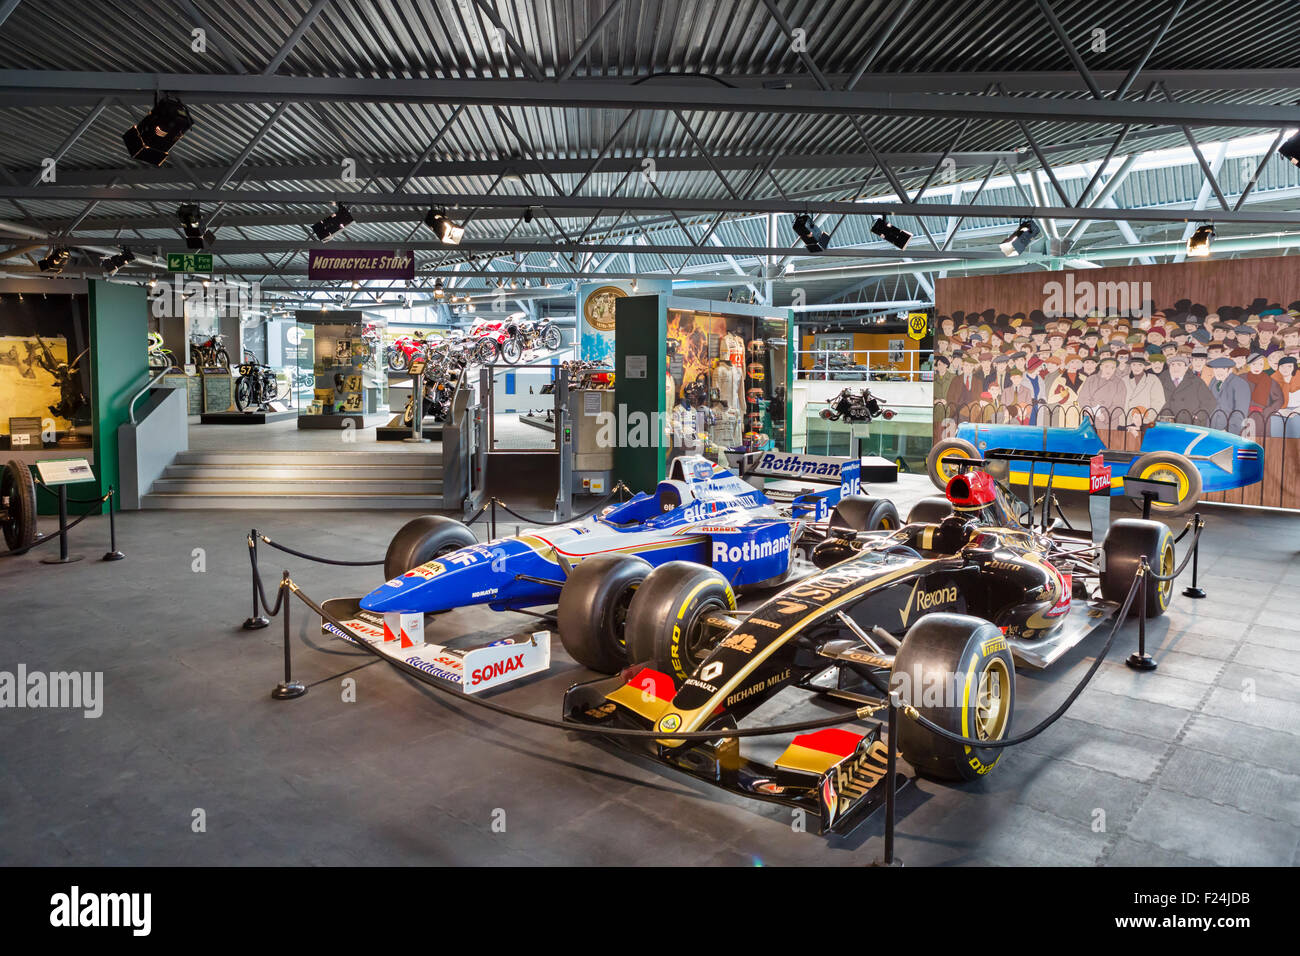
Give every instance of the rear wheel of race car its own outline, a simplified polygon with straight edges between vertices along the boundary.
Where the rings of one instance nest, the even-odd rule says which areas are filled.
[[[632,555],[610,554],[586,558],[571,571],[561,590],[557,610],[557,626],[563,647],[575,661],[593,670],[604,673],[615,673],[630,662],[625,641],[625,628],[631,603],[640,586],[653,568],[647,560]]]
[[[12,551],[27,547],[35,542],[37,514],[35,483],[28,466],[16,460],[11,460],[5,465],[0,477],[0,514],[3,518],[3,535],[8,549]]]
[[[657,670],[675,675],[680,681],[688,677],[711,650],[708,635],[712,632],[703,621],[713,613],[729,613],[736,608],[735,595],[725,577],[714,569],[686,561],[673,561],[655,568],[638,589],[628,612],[626,635],[630,663],[649,663]]]
[[[1140,519],[1119,519],[1112,523],[1103,542],[1104,566],[1100,579],[1101,596],[1105,600],[1122,604],[1136,578],[1142,556],[1147,556],[1150,567],[1159,575],[1169,576],[1175,568],[1175,549],[1173,535],[1165,525],[1156,521]],[[1147,582],[1146,616],[1150,618],[1162,615],[1168,608],[1174,581],[1158,581],[1150,577]],[[1136,615],[1141,608],[1139,594],[1131,604],[1130,615]]]
[[[882,530],[895,530],[901,525],[896,507],[891,500],[862,495],[851,495],[843,498],[836,504],[828,522],[828,533],[832,534],[838,531],[849,533]]]
[[[1014,706],[1014,661],[1000,628],[984,620],[966,615],[938,613],[923,616],[909,629],[895,658],[889,686],[925,718],[950,733],[979,740],[999,740],[1008,734]],[[900,712],[898,734],[900,753],[919,774],[937,780],[972,781],[988,773],[996,764],[1003,750],[973,747],[938,736]]]
[[[953,512],[952,504],[946,497],[938,496],[933,496],[922,499],[914,505],[909,513],[907,520],[907,524],[923,523],[927,524],[938,523]]]
[[[980,455],[974,446],[968,441],[958,438],[943,439],[935,444],[927,457],[926,464],[927,473],[936,487],[942,490],[946,488],[948,482],[957,472],[957,461],[961,459],[979,459]]]
[[[1128,477],[1157,481],[1171,482],[1178,486],[1178,501],[1175,505],[1153,501],[1151,507],[1152,513],[1174,516],[1185,513],[1193,508],[1199,499],[1202,488],[1202,480],[1199,471],[1189,459],[1179,453],[1159,451],[1142,455],[1130,466]]]
[[[384,569],[386,579],[391,580],[442,555],[478,543],[475,534],[464,524],[446,516],[424,515],[411,520],[396,533],[390,542],[385,556]]]

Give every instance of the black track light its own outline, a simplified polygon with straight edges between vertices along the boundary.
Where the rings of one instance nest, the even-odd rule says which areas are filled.
[[[186,107],[176,97],[164,96],[139,122],[124,132],[123,139],[130,157],[154,166],[161,166],[172,148],[192,126],[193,121]]]
[[[322,242],[327,241],[353,223],[354,219],[347,206],[339,202],[336,207],[336,211],[315,224],[311,228],[317,239]]]
[[[452,245],[459,245],[464,233],[464,227],[447,218],[443,210],[431,209],[426,214],[425,223],[435,234],[442,243]]]
[[[187,248],[191,250],[201,250],[204,246],[204,235],[201,220],[201,214],[199,204],[187,203],[179,206],[177,210],[177,217],[184,233]]]
[[[1294,165],[1300,166],[1300,133],[1299,131],[1280,145],[1277,151],[1279,155]]]
[[[1186,255],[1190,257],[1209,257],[1212,242],[1215,237],[1215,230],[1212,224],[1201,224],[1188,239]]]
[[[900,249],[905,249],[912,237],[912,233],[906,231],[888,222],[886,218],[880,217],[875,220],[871,228],[871,233],[878,236]]]
[[[810,252],[815,253],[825,251],[829,246],[830,236],[813,221],[811,215],[805,213],[796,216],[792,224],[793,230],[802,241]]]
[[[1035,221],[1026,219],[1021,222],[1013,233],[999,245],[1000,250],[1008,257],[1020,256],[1026,249],[1041,233],[1041,229]]]
[[[58,275],[70,260],[71,252],[66,246],[52,246],[44,258],[38,260],[38,266],[42,272],[47,272]]]
[[[101,259],[101,267],[106,275],[114,275],[122,267],[134,261],[135,258],[128,247],[122,246],[119,253],[109,257],[105,257]]]

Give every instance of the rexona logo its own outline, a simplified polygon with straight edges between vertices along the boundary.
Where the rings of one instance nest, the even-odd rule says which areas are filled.
[[[68,893],[56,893],[51,898],[50,926],[64,928],[93,927],[129,927],[135,937],[148,936],[151,931],[151,893],[82,893],[77,885],[73,885]]]
[[[734,563],[747,562],[786,553],[790,547],[790,537],[786,536],[761,542],[745,541],[742,545],[728,546],[726,542],[715,540],[713,544],[713,561]]]
[[[520,654],[484,667],[474,669],[471,674],[471,686],[501,677],[507,674],[523,668],[524,653]]]
[[[955,585],[939,588],[933,591],[918,591],[916,598],[916,604],[918,611],[945,604],[956,603],[958,596],[958,591]]]

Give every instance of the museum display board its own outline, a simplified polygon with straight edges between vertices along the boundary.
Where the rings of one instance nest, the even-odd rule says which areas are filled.
[[[966,421],[1074,428],[1090,417],[1109,449],[1140,450],[1144,434],[1157,421],[1222,430],[1258,443],[1263,448],[1263,480],[1241,488],[1203,495],[1205,500],[1294,508],[1300,507],[1300,272],[1291,259],[1273,257],[1046,273],[1041,272],[940,279],[936,285],[934,425],[935,440],[953,435],[959,423]]]
[[[679,454],[700,454],[716,459],[719,454],[771,448],[789,450],[792,369],[789,354],[793,317],[788,310],[655,294],[619,297],[615,301],[615,412],[607,438],[616,444],[615,472],[633,488],[651,487],[666,475],[668,463]]]
[[[377,391],[374,375],[383,373],[370,365],[375,351],[363,335],[367,326],[361,311],[299,311],[293,352],[297,367],[298,428],[343,428],[348,420],[356,427],[364,427],[364,413],[374,410],[374,398],[367,398],[367,390]]]

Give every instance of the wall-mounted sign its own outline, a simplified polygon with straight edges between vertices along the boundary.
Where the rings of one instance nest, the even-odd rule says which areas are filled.
[[[213,269],[213,255],[209,253],[167,253],[167,270],[173,272],[198,273],[211,273]]]
[[[928,319],[928,313],[922,312],[913,312],[908,314],[907,325],[907,331],[910,338],[919,341],[923,339],[927,333],[929,324]]]
[[[409,252],[323,248],[309,250],[308,270],[310,280],[357,280],[380,279],[412,280],[415,276],[414,255]]]

